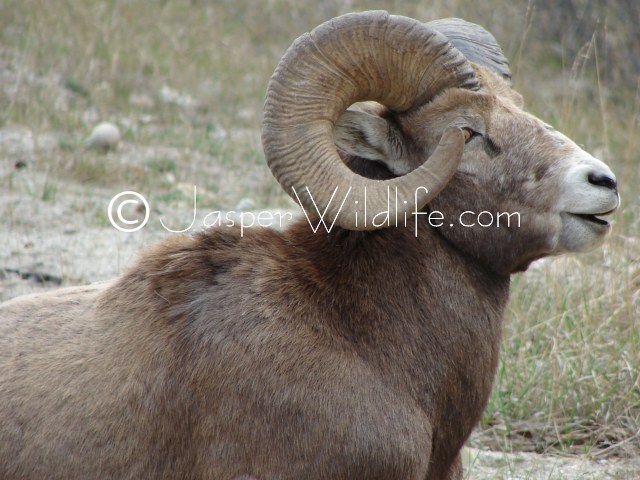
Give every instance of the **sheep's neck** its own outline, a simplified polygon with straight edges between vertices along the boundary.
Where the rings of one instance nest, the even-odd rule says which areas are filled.
[[[425,210],[437,219],[441,216],[445,219],[440,226],[434,226],[434,222],[429,223],[426,217],[422,219],[422,226],[440,236],[470,262],[474,261],[488,270],[504,276],[527,269],[532,262],[547,255],[553,250],[556,239],[549,237],[549,232],[556,230],[547,224],[552,221],[554,217],[522,205],[515,205],[507,199],[500,198],[493,192],[483,190],[474,186],[472,179],[457,174],[454,179],[428,206]]]
[[[338,229],[329,234],[304,234],[305,227],[299,225],[290,232],[291,241],[298,249],[300,263],[310,270],[295,273],[301,286],[308,285],[307,291],[313,293],[322,327],[334,332],[382,375],[394,388],[409,394],[434,418],[434,424],[447,424],[448,445],[464,442],[486,406],[497,365],[503,314],[508,298],[509,276],[496,274],[477,261],[469,258],[427,224],[420,224],[416,233],[412,226],[385,229],[371,232],[350,232]]]

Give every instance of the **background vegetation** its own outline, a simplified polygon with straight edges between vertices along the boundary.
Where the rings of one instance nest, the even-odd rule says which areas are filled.
[[[556,127],[611,165],[619,177],[623,208],[616,216],[613,236],[604,248],[590,254],[541,262],[514,279],[499,372],[492,398],[474,444],[498,449],[564,453],[583,453],[596,457],[640,455],[640,211],[638,150],[640,133],[640,2],[633,0],[497,0],[478,2],[451,0],[389,1],[199,0],[185,1],[157,0],[4,0],[0,5],[0,190],[8,196],[0,216],[0,227],[19,235],[29,226],[26,217],[45,204],[73,210],[77,229],[107,226],[104,211],[108,198],[120,190],[133,189],[146,193],[158,210],[189,206],[189,186],[198,185],[202,208],[229,209],[247,196],[260,208],[290,205],[265,167],[258,136],[265,86],[279,58],[297,35],[336,15],[354,10],[381,9],[425,20],[456,15],[481,24],[493,32],[512,62],[516,89],[524,94],[528,109]],[[117,152],[103,155],[84,149],[84,141],[98,120],[114,120],[124,132],[124,143]],[[61,283],[70,284],[89,280],[63,271]],[[31,211],[26,215],[15,199],[29,199]],[[54,222],[39,232],[44,238],[53,228],[70,229]]]

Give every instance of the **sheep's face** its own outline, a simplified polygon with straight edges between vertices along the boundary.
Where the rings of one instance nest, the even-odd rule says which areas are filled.
[[[371,107],[367,112],[348,112],[342,118],[335,129],[336,145],[349,154],[383,163],[394,175],[402,175],[422,164],[434,150],[445,128],[450,125],[457,125],[471,133],[456,175],[439,197],[438,206],[448,201],[447,190],[455,190],[455,184],[465,182],[464,199],[456,199],[457,208],[475,211],[480,208],[490,212],[519,213],[521,227],[510,232],[514,238],[529,236],[544,238],[544,247],[539,241],[534,252],[522,252],[533,258],[570,251],[584,251],[599,245],[610,229],[610,224],[599,217],[615,211],[619,204],[615,177],[607,166],[587,153],[566,137],[539,119],[522,110],[522,98],[500,78],[482,68],[477,69],[483,88],[477,92],[459,89],[446,90],[426,105],[405,114],[395,114]]]

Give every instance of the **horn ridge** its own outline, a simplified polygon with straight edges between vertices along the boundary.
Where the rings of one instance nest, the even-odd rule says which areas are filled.
[[[458,164],[464,142],[461,134],[449,133],[447,139],[424,165],[405,176],[385,181],[370,180],[354,173],[340,160],[333,139],[333,127],[340,116],[352,103],[364,100],[374,100],[395,111],[404,111],[428,101],[439,92],[450,87],[473,88],[477,83],[474,71],[463,55],[454,48],[443,34],[415,20],[378,11],[346,14],[328,21],[296,39],[280,61],[269,83],[265,102],[262,133],[265,156],[273,174],[285,190],[309,212],[327,210],[328,219],[345,228],[361,230],[374,228],[372,220],[378,212],[387,210],[387,189],[398,189],[398,204],[390,214],[401,216],[410,211],[421,208],[446,185]],[[420,194],[420,205],[413,205],[418,187],[426,187],[428,195]],[[344,197],[348,191],[350,196],[341,209],[341,201],[331,200],[333,194]]]

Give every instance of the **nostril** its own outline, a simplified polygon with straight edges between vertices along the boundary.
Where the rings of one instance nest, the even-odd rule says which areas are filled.
[[[609,176],[605,174],[593,173],[593,172],[588,174],[588,182],[596,186],[606,187],[613,190],[617,190],[617,184],[616,179]]]

